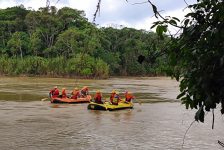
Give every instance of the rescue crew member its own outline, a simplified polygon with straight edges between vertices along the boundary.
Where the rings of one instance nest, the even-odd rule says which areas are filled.
[[[136,98],[131,94],[133,93],[126,91],[125,94],[125,102],[129,103],[134,99]]]
[[[94,98],[95,103],[102,104],[103,104],[102,97],[102,93],[98,90],[97,90],[95,95]]]
[[[81,90],[81,95],[82,97],[86,97],[89,93],[89,90],[87,86],[84,86]]]
[[[50,92],[49,95],[50,97],[55,98],[59,96],[59,91],[56,85]]]
[[[62,92],[61,97],[63,98],[67,98],[66,89],[64,88],[62,88]]]
[[[116,91],[114,90],[113,90],[110,97],[110,102],[114,105],[118,105],[119,101],[121,101],[119,94],[120,93]]]
[[[72,99],[76,99],[80,97],[80,92],[78,88],[76,87],[75,87],[71,94],[72,96],[71,97]]]

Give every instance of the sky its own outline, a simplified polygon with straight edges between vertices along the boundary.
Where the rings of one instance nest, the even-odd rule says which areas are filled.
[[[139,29],[143,29],[149,31],[152,24],[156,19],[153,14],[152,8],[151,7],[147,0],[128,0],[128,2],[125,0],[101,0],[100,14],[98,14],[95,23],[102,27],[106,27],[111,26],[115,27],[121,26],[134,28]],[[173,16],[182,19],[189,10],[185,9],[187,5],[183,0],[151,0],[157,7],[163,16]],[[93,15],[96,10],[96,6],[99,0],[61,0],[57,3],[58,0],[50,0],[50,5],[56,6],[58,8],[67,7],[76,8],[74,9],[84,10],[89,21],[93,22]],[[2,9],[23,4],[27,8],[31,7],[33,9],[37,10],[38,8],[46,6],[46,0],[0,0],[0,8]],[[185,0],[188,4],[192,4],[196,2],[196,0]],[[170,27],[171,32],[176,32],[177,29]]]

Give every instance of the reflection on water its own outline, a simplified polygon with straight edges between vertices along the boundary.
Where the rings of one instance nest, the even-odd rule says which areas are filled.
[[[73,84],[71,79],[66,79],[64,83],[58,79],[13,78],[0,79],[0,91],[3,95],[0,102],[0,145],[2,150],[54,150],[58,149],[69,150],[112,150],[116,149],[121,150],[125,149],[136,150],[152,150],[157,149],[161,150],[174,149],[181,149],[184,133],[189,126],[193,119],[195,111],[185,110],[183,106],[175,100],[178,85],[175,81],[164,78],[146,78],[98,80],[78,81],[82,85],[86,84],[90,85],[92,92],[96,89],[102,89],[109,94],[111,89],[116,88],[122,91],[127,87],[130,91],[135,91],[142,101],[168,101],[170,102],[152,103],[142,103],[142,105],[135,103],[134,109],[129,110],[111,111],[101,111],[87,110],[87,104],[52,104],[48,101],[41,101],[39,100],[47,95],[49,90],[55,83],[61,87],[67,83],[69,89],[72,89]],[[218,110],[216,113],[215,126],[215,130],[211,130],[212,116],[209,112],[206,116],[205,124],[197,123],[193,124],[186,137],[183,149],[205,149],[209,150],[214,149],[221,149],[221,146],[217,144],[218,140],[224,141],[223,134],[224,127],[223,124],[223,119]],[[18,100],[19,95],[25,95],[27,94],[34,97],[30,98],[25,96]],[[15,97],[10,97],[10,93],[14,93]],[[27,91],[34,92],[34,94],[27,93]],[[153,99],[147,99],[151,95]],[[19,88],[18,84],[21,84],[21,88]],[[28,89],[24,93],[23,89]]]

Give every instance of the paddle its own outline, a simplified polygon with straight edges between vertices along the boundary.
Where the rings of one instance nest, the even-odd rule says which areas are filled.
[[[44,101],[50,99],[48,98],[52,96],[51,93],[49,93],[49,97],[42,98],[41,101]]]
[[[48,99],[48,98],[42,98],[41,101],[49,100]]]

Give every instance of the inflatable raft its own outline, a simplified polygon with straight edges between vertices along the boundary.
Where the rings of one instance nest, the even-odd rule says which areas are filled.
[[[106,110],[104,111],[108,110],[111,111],[115,110],[128,109],[132,109],[133,107],[133,103],[129,102],[131,103],[119,102],[118,105],[114,105],[109,103],[110,102],[106,102],[103,104],[99,104],[94,102],[90,102],[88,106],[87,105],[87,109],[96,110]]]
[[[51,98],[51,103],[89,103],[92,98],[91,95],[87,95],[87,97],[83,98],[72,99],[70,98],[58,98],[60,97],[55,98]]]

